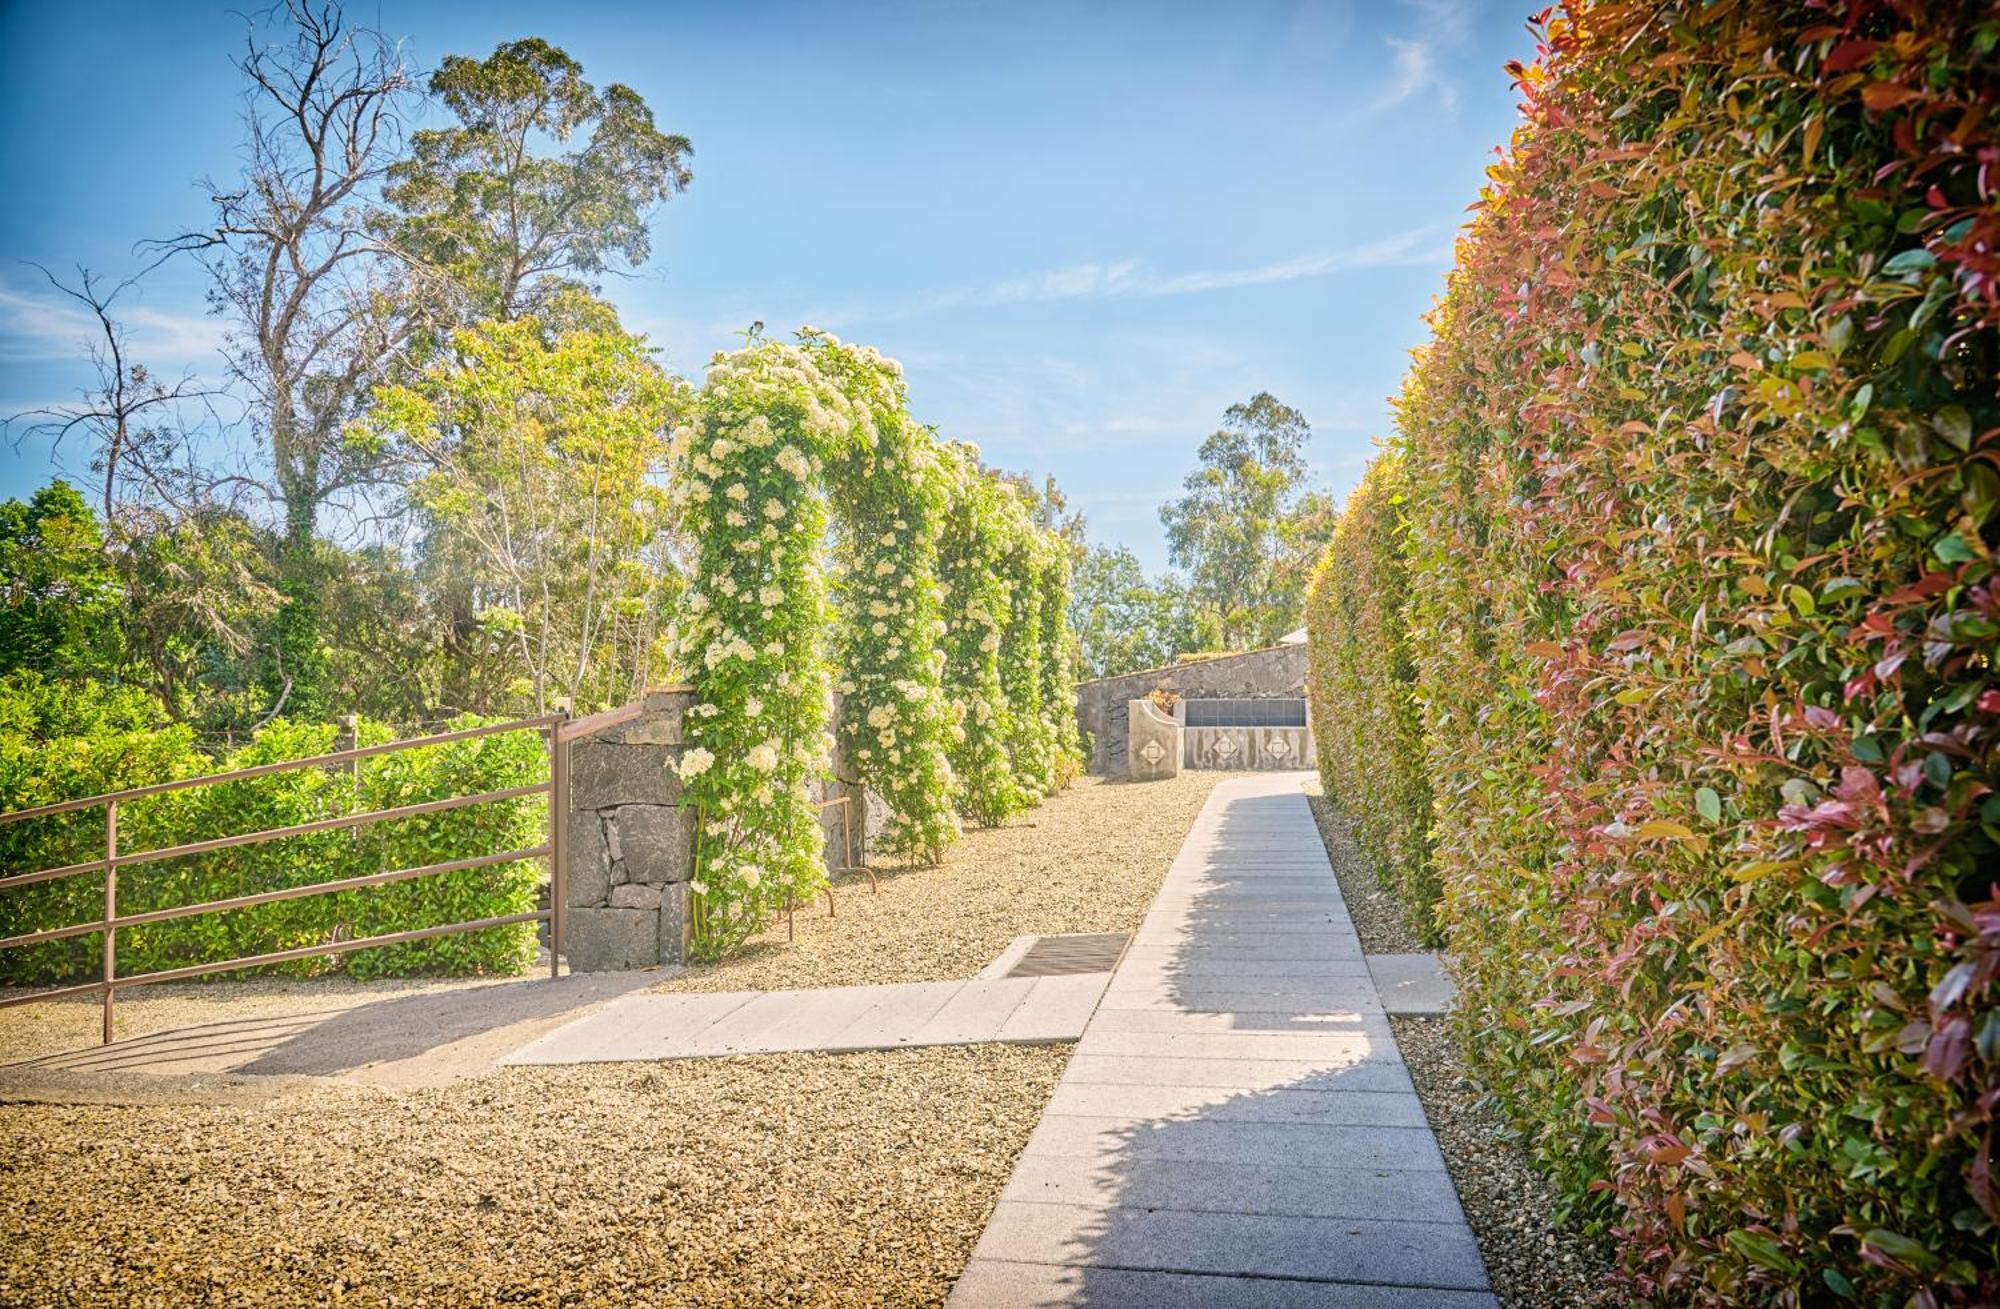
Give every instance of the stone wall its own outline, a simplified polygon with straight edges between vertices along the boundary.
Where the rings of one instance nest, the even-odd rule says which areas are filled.
[[[695,700],[687,688],[648,690],[637,705],[575,722],[571,751],[563,952],[573,971],[610,971],[684,962],[688,947],[688,886],[694,865],[695,810],[683,806],[677,763],[683,748],[682,717]],[[847,806],[833,805],[821,811],[827,864],[831,872],[865,861],[887,816],[879,796],[844,777],[845,763],[834,745],[830,778],[810,783],[815,802],[848,797]],[[852,809],[848,825],[843,825],[842,807]]]
[[[570,787],[563,951],[574,971],[622,970],[685,960],[688,928],[687,884],[693,869],[694,811],[681,805],[681,782],[675,766],[683,749],[682,721],[693,692],[675,688],[645,692],[635,716],[601,715],[609,723],[593,731],[588,720],[578,720],[583,733],[570,743]]]
[[[1294,697],[1303,695],[1306,666],[1306,646],[1302,643],[1273,646],[1265,649],[1129,673],[1079,684],[1077,708],[1079,724],[1092,743],[1091,772],[1120,777],[1127,774],[1128,703],[1163,688],[1187,698],[1232,697]]]

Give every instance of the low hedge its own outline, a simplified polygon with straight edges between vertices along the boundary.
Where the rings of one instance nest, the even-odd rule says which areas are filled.
[[[1393,452],[1375,460],[1343,510],[1333,539],[1314,574],[1307,594],[1308,670],[1306,687],[1323,790],[1348,818],[1358,842],[1384,883],[1394,887],[1420,937],[1435,946],[1443,937],[1434,910],[1440,894],[1429,853],[1431,794],[1414,686],[1415,674],[1401,613],[1407,584],[1401,460]]]
[[[2000,1098],[2000,794],[1997,790],[2000,499],[2000,7],[1988,0],[1725,3],[1577,3],[1542,18],[1540,59],[1517,71],[1525,120],[1485,191],[1397,407],[1409,549],[1405,620],[1436,803],[1430,840],[1468,1050],[1579,1211],[1617,1233],[1630,1298],[1745,1303],[1975,1304],[2000,1300],[2000,1214],[1992,1174],[1993,1115]]]
[[[219,759],[200,751],[189,728],[163,720],[149,698],[121,690],[49,684],[19,673],[0,686],[0,811],[13,809],[336,750],[334,728],[279,722]],[[306,770],[149,797],[119,806],[120,850],[131,853],[357,812],[532,784],[546,777],[545,746],[535,733],[508,734],[367,759],[348,769]],[[546,879],[541,861],[525,861],[123,929],[118,936],[119,971],[125,975],[534,910]],[[542,840],[547,805],[537,796],[121,869],[118,908],[128,914],[533,846]],[[277,966],[296,976],[337,970],[355,977],[519,972],[535,958],[536,924],[527,923]],[[0,826],[0,868],[15,872],[101,858],[104,838],[102,809]],[[84,874],[0,893],[0,937],[90,921],[102,915],[103,875]],[[0,952],[0,984],[35,985],[92,980],[101,974],[101,936],[94,934]],[[362,744],[394,739],[385,725],[363,722]]]

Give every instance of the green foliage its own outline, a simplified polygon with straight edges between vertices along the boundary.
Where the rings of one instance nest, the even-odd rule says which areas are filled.
[[[955,466],[954,495],[940,548],[940,573],[945,591],[946,694],[959,711],[951,757],[958,810],[982,826],[997,826],[1030,806],[1029,796],[1015,781],[1010,750],[1008,687],[1003,679],[1002,632],[1012,613],[1006,567],[1009,539],[1005,526],[1006,489],[980,467],[976,449],[960,445],[947,448],[947,456]]]
[[[335,748],[332,729],[276,722],[249,745],[219,759],[200,752],[189,727],[167,723],[156,702],[136,690],[53,684],[25,672],[0,682],[0,809],[11,810],[158,782],[328,752]],[[353,813],[532,784],[546,777],[544,746],[534,733],[514,733],[367,759],[345,769],[296,771],[128,801],[119,808],[119,849],[127,854]],[[541,861],[531,860],[140,926],[119,932],[119,969],[125,975],[534,910],[545,876]],[[539,845],[547,805],[528,798],[129,867],[120,871],[118,909],[127,915]],[[518,973],[535,957],[535,927],[529,923],[276,966],[276,971],[302,976],[337,970],[358,978],[426,973]],[[105,832],[102,809],[0,826],[0,866],[22,871],[102,858]],[[103,876],[87,873],[10,891],[0,898],[0,937],[90,921],[103,915]],[[0,953],[0,980],[17,985],[87,980],[100,974],[100,936],[93,934]],[[364,744],[392,739],[386,726],[364,723]]]
[[[1543,59],[1519,73],[1527,118],[1488,186],[1398,406],[1408,533],[1406,617],[1436,808],[1431,840],[1467,1047],[1576,1207],[1617,1228],[1632,1296],[1728,1303],[1988,1304],[2000,1295],[2000,1217],[1990,1170],[2000,1051],[2000,833],[1996,595],[2000,202],[1991,186],[2000,12],[1985,0],[1849,8],[1846,27],[1821,5],[1583,4],[1547,17]],[[1364,583],[1357,572],[1328,579],[1336,597]]]
[[[449,349],[409,382],[377,389],[370,413],[350,431],[349,445],[397,449],[418,470],[406,494],[434,533],[452,533],[477,621],[505,655],[509,698],[538,713],[558,694],[583,713],[628,702],[662,669],[656,622],[673,580],[654,552],[668,520],[669,497],[659,482],[667,460],[667,437],[684,388],[654,364],[643,341],[609,325],[552,332],[534,317],[507,322],[489,321],[453,334]]]
[[[428,89],[458,121],[452,126],[412,132],[407,156],[391,166],[385,198],[401,212],[383,220],[397,244],[446,272],[474,307],[472,316],[508,319],[546,313],[558,291],[581,287],[578,276],[601,272],[614,257],[636,266],[650,255],[649,219],[655,207],[690,182],[688,138],[659,132],[643,99],[622,83],[595,90],[574,58],[543,39],[528,38],[500,44],[486,60],[447,55]],[[565,146],[581,135],[576,148],[555,155],[536,154],[535,147],[545,141]]]
[[[1068,622],[1072,569],[1070,552],[1051,541],[1047,561],[1038,578],[1041,693],[1052,749],[1052,791],[1067,787],[1083,770],[1084,752],[1076,710],[1076,671],[1078,660],[1076,642]]]
[[[1417,931],[1429,944],[1440,944],[1441,932],[1432,912],[1440,894],[1428,852],[1432,799],[1414,685],[1415,674],[1402,614],[1407,589],[1401,460],[1392,452],[1376,460],[1342,512],[1333,540],[1313,577],[1305,605],[1309,663],[1307,683],[1319,768],[1326,795],[1341,807],[1382,882],[1395,888]]]
[[[808,330],[802,340],[818,367],[854,402],[856,423],[828,467],[840,506],[838,517],[835,657],[840,671],[841,712],[836,731],[855,778],[879,793],[892,811],[880,841],[884,848],[934,865],[959,834],[948,756],[953,713],[943,693],[938,538],[950,498],[949,474],[931,433],[910,420],[900,366],[866,347],[844,346],[834,337]]]
[[[1002,717],[1015,786],[1023,793],[1023,808],[1031,805],[1057,787],[1055,733],[1045,695],[1044,666],[1046,654],[1041,630],[1043,610],[1042,577],[1053,564],[1053,552],[1033,525],[1012,486],[1001,485],[1002,526],[1007,541],[1000,559],[1008,597],[1000,640],[1000,664],[1005,707]]]
[[[1264,392],[1226,410],[1223,426],[1202,442],[1197,470],[1184,480],[1185,495],[1161,510],[1173,564],[1188,570],[1190,596],[1211,617],[1225,648],[1244,649],[1273,644],[1296,627],[1310,570],[1330,531],[1331,507],[1324,494],[1306,489],[1309,470],[1303,453],[1311,432],[1303,415]]]
[[[0,644],[0,674],[19,669],[84,676],[114,673],[122,655],[119,627],[124,591],[103,550],[103,535],[96,516],[73,487],[58,478],[36,492],[27,503],[11,499],[0,505]]]
[[[1198,608],[1183,581],[1172,572],[1150,579],[1129,547],[1091,546],[1074,568],[1068,619],[1078,643],[1082,675],[1093,679],[1167,665],[1186,652],[1216,648],[1223,641],[1213,616]]]
[[[809,777],[824,765],[830,678],[823,637],[830,618],[821,548],[829,520],[820,470],[855,428],[854,406],[799,346],[754,339],[745,349],[715,359],[698,401],[696,426],[676,432],[676,482],[686,497],[682,513],[698,550],[679,621],[677,654],[698,695],[687,719],[688,749],[681,762],[686,798],[703,816],[691,910],[696,949],[712,956],[748,937],[790,899],[809,900],[826,878],[818,813],[808,791]]]

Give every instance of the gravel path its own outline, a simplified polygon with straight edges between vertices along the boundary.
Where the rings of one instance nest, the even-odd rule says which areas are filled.
[[[1130,931],[1138,925],[1196,814],[1217,782],[1242,773],[1205,771],[1138,785],[1086,776],[1009,827],[985,830],[970,827],[940,867],[879,871],[879,894],[857,873],[837,879],[837,916],[827,917],[824,899],[796,913],[796,940],[788,945],[783,921],[721,964],[692,968],[658,988],[662,990],[761,990],[961,979],[974,976],[1021,934]]]
[[[836,1056],[778,1055],[670,1064],[506,1069],[435,1087],[400,1089],[318,1080],[289,1083],[264,1098],[229,1095],[179,1103],[135,1094],[116,1104],[0,1103],[0,1305],[455,1305],[939,1304],[960,1271],[1068,1058],[1068,1047],[975,1046]],[[1136,925],[1219,772],[1138,786],[1086,779],[1009,829],[970,832],[943,867],[889,874],[875,896],[861,877],[842,878],[837,919],[817,907],[799,915],[797,944],[785,946],[782,927],[736,959],[674,978],[673,989],[760,989],[970,977],[1022,933],[1124,930]],[[120,1005],[120,1036],[485,983],[266,980],[142,989]],[[96,1006],[54,1004],[0,1011],[0,1061],[91,1043]]]
[[[517,1070],[408,1096],[327,1084],[263,1106],[0,1106],[0,1305],[487,1305],[938,1304],[960,1271],[1067,1058],[1067,1048],[989,1046],[833,1057],[796,1055],[573,1070]]]
[[[1393,1017],[1392,1027],[1484,1260],[1494,1292],[1507,1309],[1612,1309],[1625,1301],[1605,1283],[1614,1266],[1602,1245],[1576,1228],[1552,1221],[1561,1201],[1555,1187],[1538,1172],[1469,1067],[1448,1018]],[[1309,785],[1311,807],[1366,954],[1423,952],[1428,949],[1411,929],[1401,901],[1373,875],[1342,816],[1318,791],[1317,783]]]

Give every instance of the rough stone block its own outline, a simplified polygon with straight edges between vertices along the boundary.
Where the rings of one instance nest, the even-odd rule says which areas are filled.
[[[614,825],[617,836],[617,852],[626,882],[655,886],[688,880],[692,875],[694,828],[694,810],[676,806],[628,805],[617,810]]]
[[[661,963],[683,963],[688,958],[691,941],[690,896],[686,881],[662,886],[658,923],[658,953]]]
[[[602,906],[607,902],[611,885],[611,866],[606,848],[602,822],[596,811],[572,812],[567,816],[567,838],[565,899],[568,906],[575,908]]]
[[[580,809],[601,809],[633,804],[672,805],[679,803],[681,792],[680,778],[671,766],[677,751],[667,746],[618,743],[589,738],[573,745],[570,775],[573,807]]]
[[[615,908],[582,908],[571,910],[566,917],[563,950],[573,972],[630,970],[660,963],[658,925],[659,913],[654,910]]]
[[[610,906],[616,908],[658,910],[661,900],[659,887],[636,884],[623,884],[612,887],[610,895]]]

